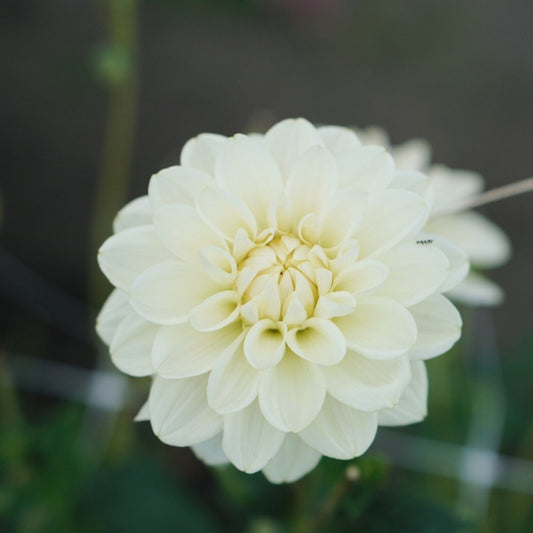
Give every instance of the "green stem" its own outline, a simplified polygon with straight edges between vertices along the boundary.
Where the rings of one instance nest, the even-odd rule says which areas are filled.
[[[107,11],[110,46],[122,52],[128,61],[128,66],[123,77],[110,84],[108,110],[105,132],[100,176],[97,184],[93,208],[90,242],[89,299],[95,310],[100,306],[109,291],[109,287],[104,277],[99,270],[96,261],[96,254],[103,241],[110,235],[112,221],[118,209],[125,203],[128,193],[133,145],[136,123],[138,92],[138,77],[136,65],[138,42],[137,15],[137,0],[108,0]]]

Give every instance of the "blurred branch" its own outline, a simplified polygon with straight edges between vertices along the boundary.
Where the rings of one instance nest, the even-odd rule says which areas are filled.
[[[126,201],[129,187],[131,163],[137,113],[138,83],[137,55],[138,51],[137,0],[108,0],[106,4],[109,30],[109,45],[102,50],[98,64],[100,78],[107,84],[109,91],[108,111],[100,176],[97,185],[92,218],[89,277],[89,298],[95,309],[101,305],[108,291],[108,286],[98,268],[96,261],[97,251],[105,239],[110,234],[112,220],[118,210]]]

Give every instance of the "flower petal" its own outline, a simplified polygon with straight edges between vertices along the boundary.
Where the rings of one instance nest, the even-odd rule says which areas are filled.
[[[414,193],[418,195],[425,200],[425,201],[430,208],[432,207],[434,199],[434,192],[428,177],[420,172],[408,171],[401,171],[395,173],[389,188],[406,190]]]
[[[357,232],[357,237],[360,247],[361,256],[375,255],[390,248],[410,234],[420,230],[427,219],[428,213],[428,206],[421,197],[408,191],[392,189],[370,196],[368,207],[362,223]]]
[[[296,481],[315,468],[321,458],[321,454],[309,446],[295,434],[287,434],[279,451],[268,463],[263,469],[263,473],[270,482],[275,483],[288,483]]]
[[[141,273],[153,265],[173,258],[172,254],[165,248],[152,226],[138,226],[123,231],[108,238],[101,247],[98,253],[98,262],[102,271],[111,282],[115,286],[126,291]]]
[[[242,342],[239,342],[233,353],[229,352],[220,360],[210,374],[208,382],[207,395],[209,404],[213,409],[222,414],[225,414],[241,410],[248,406],[257,397],[259,386],[259,372],[249,364],[244,355]]]
[[[187,141],[182,150],[180,158],[181,165],[188,167],[192,167],[202,171],[210,175],[214,175],[214,167],[216,156],[222,147],[226,137],[217,134],[205,133],[197,136]]]
[[[205,246],[210,245],[225,248],[224,240],[205,223],[194,208],[183,204],[170,204],[164,206],[157,210],[154,216],[154,224],[159,236],[167,248],[180,258],[189,261],[200,262],[200,250]]]
[[[350,459],[358,456],[366,451],[374,439],[377,428],[377,413],[368,413],[351,408],[339,402],[332,397],[327,396],[322,409],[311,425],[302,431],[299,435],[307,444],[324,455],[338,459]]]
[[[316,128],[324,144],[336,158],[356,150],[361,147],[361,143],[354,131],[348,128],[333,126],[324,126]]]
[[[218,466],[229,463],[229,461],[224,453],[222,449],[222,432],[207,440],[196,444],[191,447],[196,456],[206,464],[210,466]]]
[[[262,319],[255,323],[250,329],[246,335],[244,346],[244,352],[249,363],[253,367],[257,369],[269,368],[278,364],[285,352],[285,339],[287,331],[286,325],[282,322],[276,322],[270,319]]]
[[[325,216],[320,228],[320,245],[325,248],[329,248],[336,247],[352,235],[359,225],[363,217],[366,207],[368,199],[366,194],[355,188],[339,190],[332,199],[329,205]]]
[[[191,206],[195,206],[195,199],[197,195],[201,190],[209,185],[213,180],[212,176],[200,171],[182,166],[173,166],[162,170],[151,177],[148,190],[150,204],[154,212],[163,206],[176,203]]]
[[[358,303],[353,314],[333,319],[344,334],[348,347],[368,357],[378,359],[390,359],[405,354],[413,345],[417,337],[417,330],[415,321],[411,315],[403,306],[391,299],[378,297],[370,297]]]
[[[127,293],[115,288],[107,299],[96,319],[96,330],[99,336],[106,344],[110,345],[114,335],[121,321],[129,314],[131,307],[129,303]]]
[[[472,263],[480,268],[490,268],[499,266],[510,259],[511,248],[510,241],[503,231],[485,217],[473,211],[466,211],[436,218],[429,221],[425,229],[426,231],[440,235],[449,239],[465,251]]]
[[[241,334],[242,330],[240,326],[232,325],[213,332],[199,332],[187,323],[161,327],[155,338],[152,351],[152,364],[158,375],[168,379],[183,378],[202,374],[209,371]]]
[[[114,364],[122,371],[133,376],[146,376],[153,374],[153,369],[150,356],[154,339],[159,327],[147,321],[132,310],[131,310],[118,327],[111,343],[110,348],[111,358]]]
[[[227,140],[217,158],[215,165],[216,178],[219,184],[243,200],[256,218],[259,231],[268,227],[267,216],[269,207],[277,197],[281,194],[283,187],[282,179],[277,166],[268,152],[257,142],[243,135],[238,135]]]
[[[442,285],[449,275],[449,259],[436,245],[422,241],[403,242],[379,256],[379,260],[384,262],[390,270],[389,276],[378,290],[377,294],[393,298],[407,307],[418,303],[435,292]]]
[[[353,351],[348,351],[345,358],[337,365],[329,367],[323,369],[328,392],[332,397],[349,406],[363,411],[374,411],[388,407],[392,407],[397,404],[402,393],[410,380],[410,366],[407,357],[403,356],[389,360],[376,360],[367,358]]]
[[[223,237],[230,240],[234,239],[238,230],[241,228],[245,230],[250,238],[254,239],[257,232],[257,225],[254,216],[246,204],[233,194],[226,190],[213,188],[202,191],[198,196],[196,205],[200,213],[206,222],[217,232]]]
[[[218,330],[237,320],[240,311],[240,298],[236,292],[231,290],[226,290],[212,295],[192,310],[190,317],[190,323],[196,330],[204,332]]]
[[[200,268],[192,264],[181,264],[170,260],[153,266],[138,277],[130,292],[130,302],[136,311],[149,321],[164,325],[178,324],[186,321],[192,309],[198,305],[215,292],[217,288]]]
[[[382,261],[368,260],[365,260],[357,262],[341,271],[335,278],[333,285],[334,291],[344,291],[359,297],[362,295],[367,295],[373,292],[381,286],[386,280],[390,273],[389,269]]]
[[[283,120],[272,127],[265,135],[265,141],[274,159],[280,168],[282,175],[286,178],[292,170],[294,164],[299,157],[310,148],[317,145],[322,146],[323,142],[319,134],[313,125],[305,119],[300,118]]]
[[[135,415],[134,421],[138,422],[145,421],[149,421],[150,419],[149,408],[149,404],[148,399],[142,406],[139,410],[136,416]]]
[[[153,382],[149,398],[149,405],[152,427],[155,434],[165,443],[176,446],[189,446],[209,439],[221,431],[223,423],[223,418],[208,406],[206,396],[207,377],[205,375],[191,378],[168,380],[157,376]]]
[[[397,169],[403,171],[422,171],[428,167],[431,159],[431,148],[427,141],[420,139],[413,139],[401,144],[395,146],[392,150],[395,163]]]
[[[323,376],[320,369],[315,365],[307,362],[288,351],[278,365],[264,372],[261,378],[259,390],[259,402],[262,412],[267,420],[275,427],[283,431],[292,432],[298,432],[309,425],[321,409],[325,396],[326,388]]]
[[[416,342],[412,347],[408,354],[410,359],[427,359],[441,354],[449,350],[460,337],[461,333],[462,322],[460,314],[450,301],[442,295],[437,294],[430,297],[418,304],[409,308],[409,310],[416,322],[416,326],[418,331],[418,336]]]
[[[115,234],[127,229],[138,226],[151,224],[153,215],[148,196],[143,196],[133,200],[124,206],[117,214],[113,222],[113,228]]]
[[[447,294],[452,300],[463,304],[477,306],[495,306],[501,304],[504,298],[504,294],[503,289],[489,279],[475,272],[470,272],[464,280]]]
[[[346,352],[346,342],[342,333],[336,325],[329,320],[313,317],[307,320],[299,327],[289,330],[286,341],[288,345],[297,355],[313,363],[321,365],[333,365],[338,363],[344,356]]]
[[[382,146],[364,146],[338,159],[339,177],[339,187],[343,188],[348,187],[356,187],[362,191],[369,192],[375,192],[385,189],[389,184],[393,177],[394,163],[392,158]]]
[[[227,457],[238,469],[248,473],[253,473],[262,469],[281,447],[285,433],[276,429],[267,422],[260,410],[256,401],[244,409],[224,416],[224,433],[222,443],[223,450]]]
[[[427,413],[427,399],[428,385],[426,369],[424,363],[420,361],[411,362],[411,381],[404,391],[398,404],[393,408],[381,410],[378,414],[378,423],[382,426],[399,426],[419,422],[424,419]]]
[[[439,248],[447,257],[449,262],[449,270],[447,278],[439,288],[439,292],[446,292],[457,286],[460,282],[464,280],[469,271],[470,265],[466,253],[454,243],[448,239],[436,234],[428,234],[424,233],[419,235],[419,239],[424,241],[431,240],[433,244]]]
[[[298,225],[302,218],[311,213],[319,215],[323,210],[335,192],[337,185],[337,174],[336,161],[327,149],[320,146],[316,146],[311,148],[300,157],[294,165],[287,182],[287,194],[291,202],[293,222],[293,231],[298,230]]]

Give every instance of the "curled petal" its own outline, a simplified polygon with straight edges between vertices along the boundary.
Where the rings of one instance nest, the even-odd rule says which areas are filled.
[[[224,453],[222,449],[222,432],[205,441],[196,444],[191,447],[196,456],[209,466],[218,466],[229,463],[229,461]]]
[[[199,331],[213,331],[222,328],[235,321],[239,317],[240,298],[235,291],[227,290],[212,295],[192,310],[190,317],[190,322],[193,327]]]
[[[192,167],[204,172],[212,176],[214,175],[214,166],[216,157],[223,145],[226,138],[217,134],[205,133],[197,136],[187,141],[182,150],[180,158],[181,165],[185,167]]]
[[[313,363],[321,365],[333,365],[338,363],[344,356],[346,352],[346,341],[342,333],[337,326],[328,320],[313,317],[304,322],[301,326],[290,330],[287,334],[287,344],[297,355]]]
[[[339,176],[339,184],[340,188],[355,187],[362,191],[369,192],[374,192],[385,189],[391,181],[393,176],[394,164],[392,157],[386,151],[382,146],[366,146],[351,152],[338,160]]]
[[[119,289],[115,289],[106,300],[96,320],[96,330],[99,336],[106,344],[110,344],[120,322],[128,315],[131,308],[129,303],[127,294]]]
[[[386,280],[390,273],[389,268],[383,262],[372,260],[359,261],[340,272],[335,278],[333,285],[334,290],[347,292],[358,297],[364,294],[367,295],[373,292],[381,286]]]
[[[354,131],[348,128],[333,126],[324,126],[317,128],[319,134],[326,147],[331,151],[334,156],[339,157],[355,150],[361,147],[361,143]]]
[[[254,324],[247,333],[244,344],[244,352],[249,363],[256,369],[262,369],[271,367],[277,365],[282,358],[285,352],[285,340],[287,332],[287,326],[282,322],[276,322],[270,319],[262,319]]]

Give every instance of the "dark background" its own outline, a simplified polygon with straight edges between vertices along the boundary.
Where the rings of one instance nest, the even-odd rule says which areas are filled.
[[[2,296],[0,345],[9,366],[17,354],[92,368],[102,347],[94,343],[88,300],[95,310],[101,303],[103,277],[90,281],[95,262],[95,244],[91,241],[97,184],[108,179],[113,166],[104,158],[106,142],[128,182],[116,192],[117,203],[100,212],[102,239],[111,232],[109,215],[129,199],[145,194],[150,174],[177,161],[185,140],[205,130],[224,134],[264,127],[281,118],[303,116],[316,123],[385,127],[395,144],[419,136],[431,142],[436,163],[479,171],[491,189],[531,175],[533,167],[533,2],[529,0],[411,0],[256,0],[158,0],[139,2],[134,22],[138,27],[138,39],[128,40],[128,20],[122,18],[125,28],[114,28],[108,11],[116,4],[136,4],[130,0],[3,0],[0,9],[0,57],[1,249],[0,288]],[[502,359],[512,430],[503,446],[508,454],[533,459],[531,447],[532,396],[529,387],[533,366],[530,334],[533,317],[531,195],[525,195],[486,207],[483,211],[509,235],[514,247],[511,261],[491,275],[506,291],[506,302],[491,315],[494,331],[481,330],[481,336],[495,334]],[[58,407],[41,393],[20,392],[26,414],[45,413]],[[452,381],[441,390],[445,398],[455,394]],[[115,108],[115,131],[108,123]],[[110,179],[109,190],[117,185]]]

